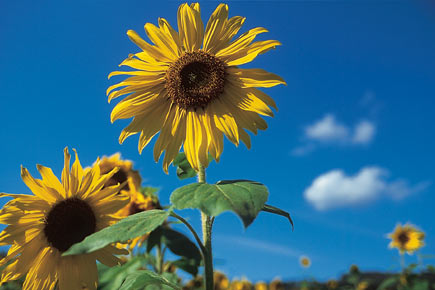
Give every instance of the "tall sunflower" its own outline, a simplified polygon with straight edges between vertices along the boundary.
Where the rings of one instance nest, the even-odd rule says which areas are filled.
[[[199,3],[180,5],[178,11],[178,33],[165,19],[159,18],[158,27],[150,23],[145,24],[145,31],[148,37],[154,44],[147,43],[133,29],[127,32],[128,37],[142,50],[123,61],[119,66],[128,66],[137,70],[131,71],[113,71],[108,78],[117,75],[131,75],[127,79],[108,88],[107,92],[109,101],[124,95],[128,95],[115,106],[111,114],[111,120],[134,118],[132,122],[123,130],[119,138],[120,144],[129,136],[140,133],[138,147],[140,152],[159,131],[160,133],[154,147],[154,157],[157,162],[164,150],[163,167],[166,173],[168,168],[184,143],[184,151],[189,162],[198,171],[199,165],[208,166],[208,152],[218,161],[223,150],[223,134],[238,147],[240,139],[250,149],[250,137],[245,130],[256,134],[258,129],[263,130],[267,129],[267,123],[258,115],[273,116],[272,107],[276,108],[274,100],[256,87],[271,87],[285,83],[283,79],[276,75],[260,69],[242,69],[237,66],[247,63],[280,44],[277,40],[270,40],[253,42],[256,36],[268,31],[264,28],[258,27],[250,30],[233,40],[245,21],[244,17],[236,16],[228,19],[228,5],[220,4],[212,14],[204,30]]]
[[[21,168],[21,178],[34,195],[0,193],[1,197],[12,197],[13,199],[6,203],[0,213],[0,223],[8,225],[0,235],[0,246],[11,245],[6,257],[0,261],[0,267],[11,261],[1,273],[1,284],[27,275],[22,289],[42,290],[55,288],[57,283],[59,290],[96,289],[98,280],[96,259],[109,266],[117,265],[120,261],[114,254],[125,254],[129,252],[112,246],[108,246],[92,253],[72,256],[60,256],[72,245],[81,241],[87,236],[108,226],[119,219],[113,214],[130,201],[126,195],[117,194],[124,184],[119,184],[103,188],[104,184],[117,172],[118,167],[103,176],[97,163],[91,168],[83,170],[76,152],[76,159],[70,169],[70,161],[71,157],[66,147],[64,153],[64,166],[60,182],[50,169],[41,165],[36,165],[43,179],[36,179],[31,176],[27,169]]]
[[[424,241],[425,234],[409,223],[404,225],[398,224],[392,233],[388,234],[388,236],[391,240],[389,247],[392,248],[397,248],[401,254],[406,253],[411,254],[415,251],[424,246]]]

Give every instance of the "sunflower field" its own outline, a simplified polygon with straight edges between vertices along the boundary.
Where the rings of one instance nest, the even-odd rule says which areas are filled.
[[[390,171],[377,165],[367,165],[354,175],[348,175],[340,168],[319,175],[304,191],[302,202],[289,196],[302,189],[295,184],[306,182],[303,172],[314,174],[332,163],[326,158],[314,166],[307,156],[323,149],[346,150],[368,150],[386,113],[378,114],[382,104],[369,92],[360,102],[360,107],[371,106],[370,112],[353,126],[340,123],[332,112],[310,125],[302,126],[303,136],[293,141],[298,144],[291,152],[284,148],[292,111],[302,120],[323,107],[302,94],[298,97],[301,107],[279,106],[284,113],[283,127],[268,136],[268,121],[278,113],[277,99],[295,93],[292,88],[299,76],[290,75],[288,47],[282,54],[281,38],[287,40],[293,28],[287,14],[305,4],[304,9],[325,4],[282,1],[262,2],[246,12],[255,21],[249,22],[245,16],[229,16],[233,4],[239,14],[245,10],[242,2],[228,3],[176,3],[177,10],[160,10],[156,12],[170,18],[150,19],[141,7],[153,14],[159,5],[139,3],[118,10],[127,19],[134,19],[137,12],[145,16],[144,33],[128,28],[126,33],[132,45],[128,51],[117,42],[102,46],[91,56],[78,48],[93,47],[100,32],[92,26],[82,25],[87,33],[79,44],[69,41],[68,32],[40,29],[65,47],[65,57],[43,60],[47,65],[62,64],[62,70],[34,77],[38,86],[48,84],[43,94],[31,98],[44,109],[38,116],[49,119],[43,147],[69,140],[74,146],[62,144],[63,152],[51,150],[47,163],[36,153],[36,172],[26,166],[34,161],[23,157],[20,173],[20,185],[6,183],[0,193],[3,202],[0,212],[1,234],[0,289],[51,290],[138,290],[142,289],[189,290],[378,289],[435,289],[435,267],[431,265],[433,205],[433,200],[423,194],[431,187],[431,179],[414,184],[403,178],[392,179]],[[105,37],[115,32],[114,6],[92,3],[98,12],[90,15],[80,7],[71,27],[87,21],[101,27],[114,24]],[[84,76],[99,68],[97,58],[110,59],[110,65],[103,66],[109,80],[104,82],[108,104],[92,108],[91,87],[102,91],[98,74],[95,87]],[[56,101],[40,100],[59,82],[59,78],[77,83],[57,92]],[[328,75],[300,66],[301,74],[313,75],[320,84],[339,71],[340,60]],[[18,115],[30,136],[42,127],[27,112]],[[352,117],[349,105],[332,105],[334,98],[327,98],[322,105]],[[329,39],[318,22],[315,26],[325,46],[316,49],[328,52]],[[144,168],[158,170],[167,178],[159,185]],[[356,162],[353,157],[339,153],[331,165]],[[133,145],[137,159],[125,158],[122,148]],[[385,206],[388,201],[405,207],[398,215],[387,215],[397,208]],[[64,9],[63,14],[50,13],[46,21],[75,14]],[[254,24],[259,20],[280,28],[274,31]],[[99,121],[100,110],[110,110],[110,120]],[[245,232],[233,234],[234,219],[238,220]],[[7,4],[7,9],[31,13],[31,9]],[[379,202],[377,213],[360,209]],[[29,137],[24,145],[39,148],[38,142]],[[408,155],[401,152],[385,160],[405,159]],[[349,211],[344,215],[324,213],[341,208]],[[79,4],[50,3],[75,10]],[[361,157],[362,161],[377,162],[374,154]],[[300,15],[304,28],[310,27],[311,20]],[[422,166],[408,172],[411,177],[424,170]],[[46,3],[33,10],[43,16]],[[101,155],[109,148],[117,148],[114,155]],[[389,52],[382,55],[380,64],[388,63]],[[302,47],[294,53],[302,57],[307,53]],[[396,222],[415,218],[419,224]],[[385,268],[388,253],[394,266]],[[387,156],[393,145],[376,156]],[[19,41],[29,36],[13,32]],[[74,90],[74,97],[62,99],[70,90]],[[307,44],[313,41],[309,33],[304,36]],[[354,71],[367,70],[362,62]],[[272,60],[265,58],[272,52],[278,56]],[[418,201],[404,203],[412,195]],[[257,237],[245,237],[253,229]],[[104,146],[115,139],[116,147]],[[326,17],[322,9],[315,18]],[[253,144],[256,138],[264,138],[262,143]],[[426,142],[416,142],[428,147],[432,139]],[[365,263],[361,268],[354,262],[359,260]],[[426,56],[430,64],[434,51]],[[419,107],[413,120],[424,110]],[[308,162],[294,161],[305,156]],[[117,71],[114,60],[121,60]],[[30,90],[33,78],[24,89]],[[15,134],[3,134],[13,140]],[[29,74],[23,69],[21,79]],[[81,94],[87,95],[78,105]],[[351,219],[361,213],[357,222]],[[103,15],[104,23],[96,24]],[[347,60],[344,50],[341,61]],[[229,211],[233,220],[226,220]],[[76,60],[64,66],[70,58]],[[371,226],[364,228],[366,219]],[[274,277],[269,273],[280,270]],[[30,39],[25,46],[32,47]],[[367,51],[354,54],[359,57]]]

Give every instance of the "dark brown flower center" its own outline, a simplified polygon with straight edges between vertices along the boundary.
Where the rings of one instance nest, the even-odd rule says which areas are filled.
[[[212,55],[202,51],[184,53],[178,60],[171,64],[166,73],[166,80],[165,87],[171,100],[179,106],[185,109],[204,107],[211,101],[223,93],[225,81],[225,65],[223,61]]]
[[[405,245],[409,240],[409,236],[407,232],[403,232],[398,235],[398,239],[401,245]]]
[[[45,219],[44,233],[50,245],[62,252],[66,251],[68,249],[74,244],[81,241],[89,235],[95,232],[96,228],[96,217],[91,207],[84,201],[78,198],[69,198],[59,202],[52,207]]]

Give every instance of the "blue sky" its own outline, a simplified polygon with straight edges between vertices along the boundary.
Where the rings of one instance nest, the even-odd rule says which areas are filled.
[[[275,117],[268,119],[269,129],[253,137],[252,150],[247,150],[242,144],[238,149],[227,141],[221,162],[212,164],[207,172],[209,182],[225,179],[252,179],[266,184],[271,192],[268,203],[289,211],[295,220],[295,229],[292,233],[285,219],[262,212],[255,223],[245,231],[235,216],[228,213],[220,216],[215,224],[214,247],[216,268],[225,271],[232,277],[246,276],[253,281],[278,277],[285,279],[315,277],[321,279],[336,277],[354,263],[364,270],[398,270],[397,252],[387,249],[388,241],[385,236],[399,222],[411,222],[427,232],[425,254],[435,254],[434,194],[435,164],[434,98],[435,94],[435,5],[429,1],[302,1],[229,1],[230,16],[240,15],[248,17],[242,32],[257,26],[266,27],[270,32],[259,39],[278,39],[284,44],[243,67],[248,68],[260,67],[283,76],[288,85],[265,90],[277,101],[279,109]],[[139,51],[124,33],[132,28],[144,37],[143,25],[163,17],[175,25],[178,2],[77,0],[73,3],[52,0],[43,2],[27,1],[2,1],[0,5],[0,81],[1,85],[0,128],[1,135],[0,192],[29,193],[19,175],[21,164],[36,174],[36,163],[51,167],[60,176],[64,146],[77,149],[83,165],[90,165],[99,156],[121,152],[123,157],[134,161],[146,184],[159,187],[162,202],[167,203],[172,190],[191,181],[177,181],[174,167],[167,176],[152,157],[152,146],[148,146],[140,156],[137,151],[137,137],[131,137],[121,146],[117,137],[128,121],[110,122],[109,116],[114,104],[107,104],[106,88],[117,80],[108,81],[107,76],[127,55]],[[219,2],[206,0],[201,5],[204,23]],[[304,272],[297,263],[300,255],[312,257],[312,267]],[[199,215],[192,211],[184,211],[194,225],[199,229]]]

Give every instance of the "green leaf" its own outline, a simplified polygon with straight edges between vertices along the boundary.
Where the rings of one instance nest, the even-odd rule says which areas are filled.
[[[126,263],[125,264],[109,268],[109,267],[99,264],[99,289],[106,290],[119,289],[119,288],[127,276],[132,273],[138,270],[142,267],[146,265],[146,258],[142,256],[138,256],[133,258]]]
[[[392,287],[398,283],[398,278],[397,276],[393,276],[393,277],[388,278],[383,281],[378,287],[377,289],[379,290],[388,289],[390,287]]]
[[[209,216],[217,216],[225,211],[233,211],[241,218],[245,227],[248,227],[254,220],[263,207],[268,197],[268,189],[262,184],[257,182],[246,180],[228,180],[226,181],[221,181],[216,184],[195,183],[176,189],[172,194],[170,198],[171,203],[178,209],[193,208],[197,208]]]
[[[181,233],[172,229],[168,228],[162,228],[163,243],[165,243],[172,253],[179,256],[188,258],[189,259],[193,259],[198,266],[200,263],[202,258],[201,253],[196,244],[191,241],[188,237]]]
[[[123,242],[136,237],[141,236],[153,230],[163,223],[170,214],[170,210],[166,211],[162,210],[150,210],[142,212],[127,217],[113,225],[105,228],[85,238],[82,242],[75,244],[63,254],[63,256],[80,254],[89,253],[105,247],[106,246],[112,243]]]
[[[181,259],[171,262],[173,265],[182,270],[190,274],[195,277],[198,273],[198,266],[197,261],[196,261],[192,259],[181,258]]]
[[[176,157],[173,162],[173,165],[177,167],[177,171],[176,171],[178,178],[182,180],[196,176],[196,172],[190,165],[186,157],[184,152],[180,152]]]
[[[160,226],[151,232],[146,241],[146,249],[147,253],[151,252],[152,249],[156,246],[161,244],[162,231],[162,227]]]
[[[177,171],[176,172],[179,179],[181,180],[189,178],[194,177],[197,175],[196,171],[192,168],[186,157],[184,152],[180,152],[176,157],[173,162],[173,165],[177,167]],[[214,159],[213,158],[209,153],[208,157],[208,161],[210,162]]]
[[[179,286],[171,282],[166,278],[148,270],[139,270],[141,271],[136,271],[132,273],[127,276],[124,282],[119,290],[140,290],[144,289],[144,286],[151,285],[158,285],[167,286],[173,289],[181,289]]]
[[[294,228],[294,224],[289,213],[276,207],[270,205],[264,204],[262,211],[263,211],[271,213],[283,216],[287,218],[292,226],[292,231]]]

